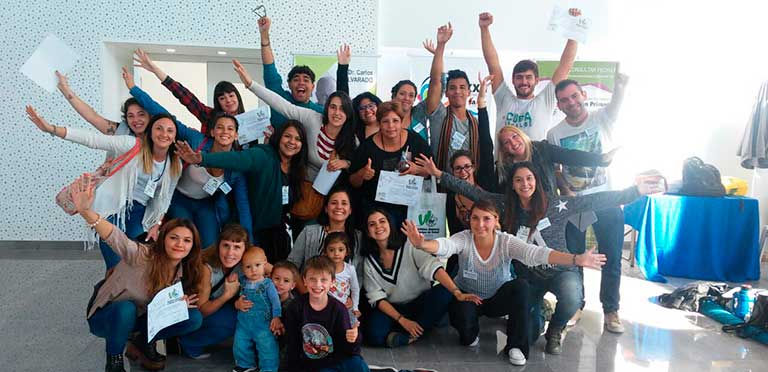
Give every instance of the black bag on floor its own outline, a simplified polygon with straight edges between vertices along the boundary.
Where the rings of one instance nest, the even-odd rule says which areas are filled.
[[[712,165],[704,163],[699,157],[692,157],[685,160],[683,166],[683,171],[682,175],[683,183],[679,193],[683,195],[700,196],[724,196],[726,193],[722,182],[720,173],[718,169]]]

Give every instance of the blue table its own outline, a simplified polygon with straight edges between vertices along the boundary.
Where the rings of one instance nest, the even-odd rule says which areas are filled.
[[[667,282],[662,275],[705,280],[739,282],[758,280],[760,276],[759,224],[758,200],[752,198],[738,197],[702,197],[671,195],[656,195],[643,197],[624,208],[625,222],[638,231],[636,254],[638,265],[648,281]]]

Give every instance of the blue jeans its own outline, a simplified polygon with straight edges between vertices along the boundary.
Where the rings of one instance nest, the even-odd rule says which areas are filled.
[[[220,231],[221,224],[217,215],[214,197],[202,199],[193,199],[188,197],[177,191],[174,194],[168,211],[168,215],[173,218],[180,218],[192,220],[200,235],[201,243],[203,248],[207,248],[215,243]]]
[[[185,354],[191,357],[196,357],[203,354],[205,347],[217,344],[233,336],[235,332],[235,328],[237,316],[237,311],[232,304],[226,303],[215,312],[203,318],[201,327],[196,331],[179,338],[179,342]]]
[[[107,355],[122,354],[131,331],[139,331],[142,342],[146,339],[147,326],[146,321],[146,315],[138,318],[136,306],[132,301],[119,301],[110,303],[104,307],[97,310],[88,320],[90,331],[93,335],[106,339],[106,349]],[[202,314],[196,309],[189,309],[189,319],[163,329],[155,336],[154,340],[164,339],[189,333],[199,328],[202,322]]]
[[[355,355],[343,360],[337,365],[333,367],[325,368],[319,370],[319,372],[369,372],[369,368],[367,364],[364,360],[360,355]]]
[[[423,329],[426,332],[435,326],[446,313],[453,297],[442,285],[437,285],[432,287],[424,292],[418,297],[410,302],[399,304],[392,303],[392,306],[405,317],[418,323]],[[394,320],[378,309],[373,309],[371,313],[363,323],[366,328],[364,334],[367,339],[367,343],[373,346],[385,346],[387,336],[390,332],[395,331],[405,332],[402,328],[397,325]]]
[[[621,257],[623,244],[624,218],[623,210],[618,207],[596,211],[598,220],[593,226],[599,252],[606,255],[607,261],[601,271],[600,299],[602,304],[604,313],[619,311],[621,271]],[[586,251],[585,232],[580,231],[575,225],[568,223],[566,229],[566,242],[568,250],[578,254]]]
[[[129,238],[134,240],[145,232],[144,228],[142,223],[146,207],[138,202],[134,201],[130,211],[126,215],[124,232]],[[99,246],[106,265],[107,271],[118,264],[121,260],[120,256],[116,253],[107,245],[105,241],[101,240],[99,242]],[[117,215],[113,215],[106,218],[107,221],[116,225]]]
[[[531,328],[529,334],[531,338],[530,344],[534,344],[543,327],[543,320],[541,316],[541,305],[545,292],[551,292],[556,296],[557,302],[554,313],[551,318],[549,327],[561,328],[566,326],[571,317],[579,310],[583,301],[583,287],[582,278],[579,272],[575,271],[562,271],[550,278],[546,279],[540,279],[528,278],[530,290],[530,311],[529,316]]]

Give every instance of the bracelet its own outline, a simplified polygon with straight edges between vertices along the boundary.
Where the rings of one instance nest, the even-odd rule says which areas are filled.
[[[88,226],[92,229],[96,227],[102,220],[102,218],[99,214],[98,217],[95,222],[91,223],[88,223]],[[86,222],[87,224],[87,221]]]
[[[397,319],[396,318],[396,323],[400,323],[399,322],[403,317],[402,313],[401,315],[400,313]]]
[[[261,42],[261,47],[269,47],[271,43],[272,42],[267,42],[266,44],[262,43]]]
[[[575,254],[573,254],[572,257],[572,265],[575,266],[576,266],[576,259],[577,255]]]
[[[49,131],[50,136],[52,137],[56,137],[56,133],[57,127],[58,126],[52,125],[53,129],[50,133]]]

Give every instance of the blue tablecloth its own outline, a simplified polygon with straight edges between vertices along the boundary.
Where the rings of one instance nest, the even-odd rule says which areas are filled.
[[[648,281],[666,282],[662,275],[717,281],[741,282],[760,279],[759,220],[758,203],[756,199],[741,197],[700,197],[673,195],[656,195],[644,197],[624,207],[625,222],[638,231],[636,254],[638,265]]]

